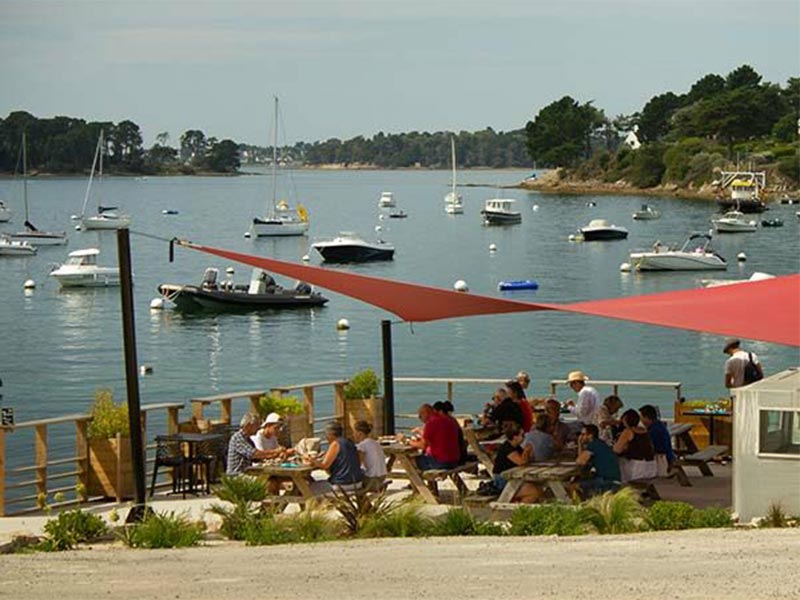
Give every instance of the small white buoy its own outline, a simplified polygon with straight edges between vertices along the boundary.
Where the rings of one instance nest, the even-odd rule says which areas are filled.
[[[495,252],[497,251],[497,247],[496,244],[492,243],[489,246],[489,251],[491,252]]]
[[[620,266],[620,271],[626,273],[631,271],[631,264],[629,263],[622,263]]]
[[[80,231],[81,230],[81,226],[80,225],[76,225],[74,229],[77,231]]]
[[[747,257],[745,253],[743,252],[741,252],[737,254],[737,260],[741,262],[743,262],[747,260]]]
[[[153,367],[149,365],[141,365],[140,368],[140,374],[143,375],[149,375],[153,373]]]
[[[69,218],[74,221],[79,219],[80,218],[79,215],[74,214]]]
[[[235,271],[233,267],[230,267],[226,268],[226,274],[228,275],[232,275],[236,272]]]
[[[345,318],[343,318],[338,320],[336,325],[336,329],[340,331],[345,331],[350,329],[350,325],[348,320]]]
[[[251,237],[251,233],[248,231],[244,233],[244,238],[249,239]]]
[[[534,212],[539,210],[539,205],[535,204],[534,204],[532,208],[532,209]]]
[[[151,300],[149,307],[152,310],[160,310],[164,309],[164,299],[160,297],[159,298],[155,298]]]
[[[567,237],[570,242],[574,242],[578,241],[578,236],[575,234],[571,234]]]
[[[374,227],[376,232],[380,232],[384,230],[383,229],[382,226],[378,225]]]
[[[308,254],[304,254],[306,255],[303,255],[301,260],[304,262],[308,262],[310,261],[310,257]]]
[[[378,218],[382,221],[386,219],[386,215],[384,214],[380,214]]]
[[[35,281],[33,279],[29,279],[24,282],[23,287],[25,290],[35,289],[36,285]]]
[[[458,292],[468,292],[469,290],[467,283],[463,280],[457,280],[454,284],[454,290]]]

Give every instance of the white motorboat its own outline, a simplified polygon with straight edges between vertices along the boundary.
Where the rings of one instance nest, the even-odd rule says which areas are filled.
[[[272,149],[272,194],[271,203],[268,207],[269,213],[264,217],[254,217],[251,226],[251,234],[256,237],[285,237],[306,235],[309,227],[308,214],[304,206],[298,205],[296,211],[292,211],[286,201],[277,202],[277,176],[278,156],[277,152],[278,134],[278,119],[279,101],[275,96],[274,101],[274,119]]]
[[[131,215],[119,214],[116,206],[101,206],[100,201],[100,194],[96,192],[95,197],[98,203],[97,214],[90,216],[86,214],[87,205],[90,198],[95,171],[97,167],[99,185],[102,185],[103,177],[103,158],[105,153],[104,132],[101,130],[98,140],[89,179],[79,220],[81,229],[86,230],[113,230],[130,227]]]
[[[618,240],[627,238],[629,232],[626,228],[612,224],[608,221],[604,219],[594,219],[586,226],[579,229],[580,233],[584,241],[599,241]]]
[[[25,210],[25,214],[24,231],[14,233],[10,235],[11,241],[25,242],[36,247],[47,245],[63,245],[67,243],[67,239],[66,232],[54,232],[42,231],[35,227],[30,220],[28,195],[27,190],[27,152],[26,133],[22,134],[22,157],[23,179],[23,199]]]
[[[391,208],[396,206],[395,200],[392,192],[388,192],[384,191],[382,193],[378,204],[380,208]]]
[[[521,212],[514,209],[515,200],[511,199],[494,198],[485,201],[484,209],[481,212],[485,225],[508,225],[521,223],[522,219]]]
[[[11,240],[7,235],[0,237],[0,256],[32,256],[37,253],[37,249],[26,241]]]
[[[712,223],[716,232],[721,233],[733,233],[752,232],[756,231],[757,223],[755,220],[747,220],[742,212],[735,210],[727,211],[722,217],[716,219],[712,219]]]
[[[727,270],[727,261],[710,247],[711,235],[696,233],[689,236],[680,249],[672,248],[657,241],[651,251],[634,251],[630,253],[630,265],[633,270],[646,271]]]
[[[12,216],[13,212],[4,202],[0,200],[0,223],[5,223],[10,221]]]
[[[463,200],[461,194],[458,193],[456,187],[456,160],[455,141],[453,136],[451,136],[451,158],[452,166],[451,191],[444,197],[445,205],[445,210],[447,214],[463,214]]]
[[[634,212],[632,216],[634,220],[654,220],[660,218],[661,214],[658,210],[654,209],[647,204],[642,204],[641,209]]]
[[[368,242],[351,232],[343,232],[332,240],[317,242],[311,245],[322,257],[325,262],[343,263],[352,262],[364,262],[392,260],[395,250],[394,246],[381,240],[374,242]]]
[[[701,287],[714,287],[765,280],[774,278],[775,276],[767,273],[759,272],[754,272],[749,279],[735,279],[731,280],[711,279],[704,279],[700,281]]]
[[[75,287],[108,287],[120,285],[119,267],[106,267],[97,265],[97,258],[100,253],[98,248],[89,248],[74,251],[69,253],[67,261],[51,272],[50,276],[56,278],[62,288]]]

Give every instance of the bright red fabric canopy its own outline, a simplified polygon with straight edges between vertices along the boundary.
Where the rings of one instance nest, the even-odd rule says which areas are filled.
[[[766,280],[715,287],[664,292],[655,294],[566,304],[531,303],[458,292],[416,284],[400,282],[335,270],[303,265],[179,241],[181,245],[304,281],[385,309],[406,321],[419,322],[466,316],[546,310],[554,310],[619,319],[656,325],[759,340],[793,346],[800,346],[800,275],[789,275]]]

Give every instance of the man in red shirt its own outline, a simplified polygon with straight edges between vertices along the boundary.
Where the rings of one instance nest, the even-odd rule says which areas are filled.
[[[411,446],[424,450],[424,454],[416,458],[417,464],[421,470],[441,469],[451,469],[456,467],[459,463],[461,451],[459,444],[459,427],[455,419],[436,413],[431,405],[423,404],[419,410],[418,415],[424,426],[421,439],[409,441]]]

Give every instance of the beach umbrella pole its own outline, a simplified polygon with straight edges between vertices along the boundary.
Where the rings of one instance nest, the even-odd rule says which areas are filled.
[[[381,320],[383,360],[384,396],[384,435],[395,435],[395,427],[394,392],[391,324],[390,320]]]

